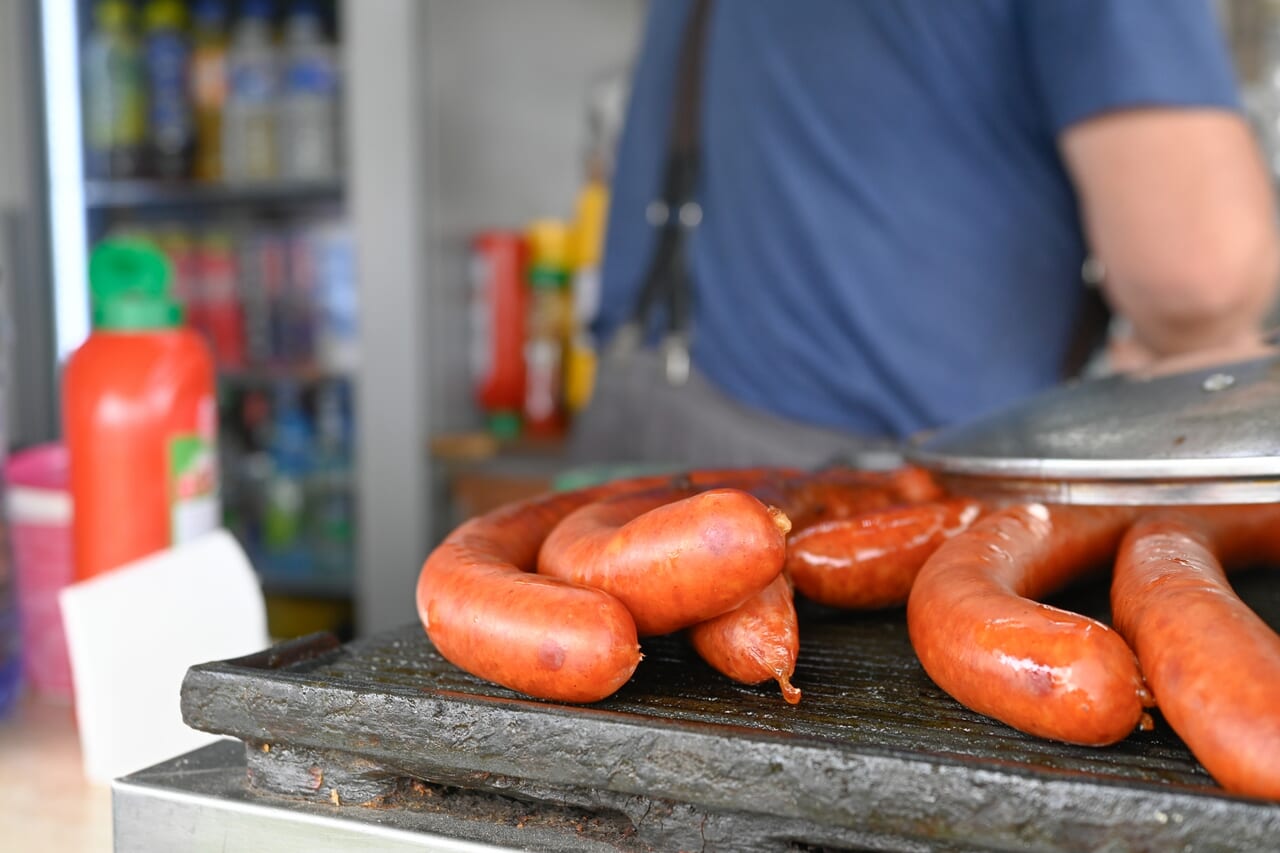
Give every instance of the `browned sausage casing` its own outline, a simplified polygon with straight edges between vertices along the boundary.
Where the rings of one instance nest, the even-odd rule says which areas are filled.
[[[1134,512],[1126,508],[1053,506],[1029,504],[1004,509],[982,519],[967,531],[944,543],[924,564],[910,593],[907,614],[911,642],[927,674],[944,690],[965,706],[1030,734],[1080,745],[1107,745],[1123,739],[1141,722],[1149,723],[1143,709],[1150,701],[1133,653],[1118,634],[1101,622],[1032,600],[1057,591],[1092,570],[1108,564]]]
[[[761,499],[781,507],[792,521],[793,533],[830,521],[851,518],[872,511],[896,505],[937,500],[943,497],[942,490],[928,473],[922,469],[906,466],[889,471],[868,471],[845,468],[835,468],[764,484],[763,488],[771,489],[767,495],[758,488],[753,490]]]
[[[947,500],[881,509],[850,518],[819,523],[791,536],[788,548],[787,567],[798,591],[809,599],[829,606],[851,609],[873,609],[905,605],[914,581],[924,562],[943,542],[967,529],[981,515],[982,503],[972,499],[956,498]]]
[[[799,626],[790,583],[784,574],[779,574],[769,585],[735,609],[691,627],[688,634],[693,647],[708,664],[729,678],[745,684],[756,684],[772,679],[777,681],[785,700],[792,705],[800,701],[801,691],[791,684],[799,651]]]
[[[1148,683],[1165,718],[1215,780],[1231,793],[1280,800],[1280,637],[1236,596],[1228,581],[1218,554],[1235,565],[1275,556],[1280,535],[1280,506],[1195,510],[1195,515],[1166,511],[1144,517],[1126,534],[1117,560],[1111,593],[1114,624],[1135,650]],[[1237,524],[1228,517],[1238,513]]]
[[[739,489],[712,489],[676,501],[661,492],[596,502],[570,513],[548,536],[538,556],[538,573],[607,591],[627,605],[641,637],[667,633],[725,613],[765,587],[781,571],[785,557],[786,516]]]
[[[451,533],[429,556],[419,576],[415,597],[419,616],[433,644],[446,659],[467,672],[534,697],[575,703],[594,702],[611,694],[630,678],[640,659],[635,623],[623,604],[605,592],[530,573],[540,544],[554,525],[575,508],[618,492],[651,487],[666,482],[666,478],[654,477],[615,483],[575,492],[551,494],[506,506],[468,521]]]

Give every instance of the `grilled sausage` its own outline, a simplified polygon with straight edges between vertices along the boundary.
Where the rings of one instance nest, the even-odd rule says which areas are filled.
[[[791,536],[788,547],[787,567],[798,592],[810,599],[829,606],[850,609],[873,609],[905,605],[915,578],[927,558],[946,540],[966,530],[978,517],[983,507],[977,500],[957,498],[871,511],[855,517],[821,523]]]
[[[714,469],[695,469],[672,475],[670,485],[675,488],[686,487],[705,489],[714,488],[737,488],[745,490],[762,485],[783,483],[809,476],[798,468],[766,467],[755,467]]]
[[[786,516],[739,489],[713,489],[671,501],[672,494],[662,491],[596,502],[570,513],[547,537],[538,556],[538,573],[604,590],[625,603],[641,636],[667,633],[725,613],[765,587],[781,571],[785,556]]]
[[[1280,800],[1280,637],[1235,595],[1224,572],[1223,560],[1233,567],[1261,558],[1274,559],[1280,543],[1280,506],[1196,510],[1194,515],[1164,510],[1137,521],[1122,542],[1110,592],[1115,627],[1133,646],[1145,677],[1165,718],[1208,772],[1225,790],[1248,796]]]
[[[745,684],[757,684],[772,678],[778,682],[784,698],[790,705],[799,702],[802,692],[791,684],[799,651],[799,626],[790,583],[785,574],[780,574],[762,590],[735,609],[689,628],[688,635],[695,650],[708,664],[729,678]]]
[[[1119,634],[1096,620],[1034,601],[1108,563],[1135,511],[1122,507],[1051,507],[1039,503],[1006,508],[982,519],[964,533],[944,543],[924,564],[909,595],[907,614],[911,642],[926,672],[942,689],[969,708],[1036,736],[1083,745],[1108,745],[1124,738],[1139,725],[1151,725],[1143,706],[1151,704],[1134,655]]]
[[[574,509],[616,493],[653,487],[668,480],[662,476],[625,481],[573,492],[546,495],[505,506],[461,524],[429,555],[419,576],[416,591],[417,612],[432,643],[447,660],[467,672],[534,697],[575,703],[594,702],[611,694],[630,678],[640,659],[634,620],[620,601],[598,590],[531,574],[539,546],[555,524]]]
[[[942,490],[927,472],[922,469],[907,466],[889,471],[868,471],[842,468],[830,469],[799,477],[788,478],[774,484],[768,500],[783,509],[792,521],[794,534],[816,525],[831,521],[850,518],[875,510],[897,505],[936,500],[943,496]]]

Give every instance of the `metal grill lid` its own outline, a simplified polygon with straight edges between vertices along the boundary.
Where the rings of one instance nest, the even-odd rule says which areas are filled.
[[[1279,355],[1154,377],[1117,375],[1065,384],[976,421],[918,437],[905,451],[909,461],[936,472],[953,490],[974,494],[1085,504],[1253,503],[1280,501],[1280,359]]]

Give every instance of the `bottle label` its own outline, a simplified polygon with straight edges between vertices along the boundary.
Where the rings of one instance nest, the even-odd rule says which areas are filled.
[[[332,95],[337,90],[337,76],[332,66],[327,62],[312,58],[299,58],[287,64],[284,76],[284,86],[290,93],[326,96]]]
[[[556,340],[535,339],[528,342],[525,349],[527,372],[527,381],[525,405],[527,418],[531,423],[540,424],[553,421],[558,413],[561,390],[562,367],[560,346]]]
[[[255,104],[269,104],[274,94],[274,81],[269,67],[260,63],[230,61],[228,73],[228,88],[231,97],[243,102]]]
[[[192,128],[187,86],[188,51],[182,38],[175,35],[162,34],[153,36],[147,42],[147,64],[150,86],[149,98],[151,131],[154,141],[163,149],[181,146],[191,136]]]
[[[215,439],[216,425],[208,423],[217,416],[212,398],[201,402],[200,417],[201,427],[198,433],[184,433],[173,435],[168,442],[169,499],[172,543],[176,545],[188,541],[217,528],[220,524],[220,508],[217,455]]]
[[[208,109],[221,109],[227,97],[227,70],[224,51],[219,48],[201,48],[194,52],[191,65],[192,85],[194,100],[198,107]]]

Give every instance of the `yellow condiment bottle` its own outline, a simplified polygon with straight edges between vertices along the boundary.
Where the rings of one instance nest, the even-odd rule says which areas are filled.
[[[565,405],[570,414],[580,411],[589,403],[594,389],[597,360],[595,342],[589,327],[598,310],[600,297],[600,274],[609,199],[608,188],[603,181],[592,179],[581,190],[578,197],[573,233],[572,326],[565,357]]]
[[[525,349],[526,382],[524,420],[527,431],[535,435],[559,434],[564,429],[566,412],[564,392],[565,354],[572,324],[571,305],[569,299],[570,261],[570,228],[564,221],[542,218],[531,223],[525,231],[529,254],[528,277],[529,288],[528,315]]]

